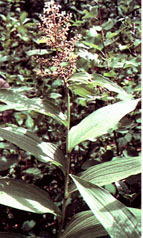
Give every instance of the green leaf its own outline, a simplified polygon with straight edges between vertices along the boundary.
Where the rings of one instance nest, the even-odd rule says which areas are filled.
[[[109,30],[113,27],[116,22],[112,19],[109,18],[108,21],[102,24],[102,28],[105,30]]]
[[[131,99],[134,97],[130,94],[129,94],[122,88],[117,84],[113,82],[107,78],[102,76],[102,75],[97,74],[95,75],[94,76],[94,80],[95,84],[101,87],[103,87],[109,90],[110,91],[114,91],[112,92],[118,93],[118,98],[120,98],[122,100],[126,100]]]
[[[140,236],[137,220],[133,214],[128,210],[126,206],[125,206],[111,195],[111,194],[104,189],[90,183],[76,176],[71,175],[72,178],[82,196],[95,216],[104,227],[110,236],[110,237],[117,238],[123,237],[126,238],[132,238],[136,237],[139,238]]]
[[[12,127],[0,128],[0,137],[1,137],[10,142],[14,144],[20,148],[28,152],[29,152],[42,162],[46,163],[50,161],[51,162],[58,166],[63,170],[64,170],[65,162],[64,156],[62,152],[57,148],[57,146],[52,143],[46,142],[42,142],[38,136],[32,132],[24,128],[14,126]]]
[[[40,214],[45,213],[60,214],[59,210],[54,204],[50,198],[47,192],[31,184],[27,184],[24,182],[19,180],[11,179],[7,179],[3,178],[5,179],[0,179],[0,204],[22,210],[35,213],[39,213]]]
[[[1,62],[5,62],[9,60],[10,60],[10,56],[1,56],[0,54],[0,62],[3,63]]]
[[[106,77],[103,76],[99,74],[90,74],[82,72],[83,73],[77,73],[72,76],[69,80],[69,88],[77,94],[81,96],[93,95],[95,98],[95,87],[98,86],[108,89],[108,90],[113,92],[118,93],[118,98],[122,99],[123,100],[128,100],[133,98],[133,96],[132,95],[127,93],[124,89],[117,84],[113,82]],[[112,72],[113,74],[113,71]]]
[[[84,43],[85,45],[90,47],[91,48],[101,51],[103,49],[103,45],[102,44],[98,44],[98,45],[91,42],[82,41],[83,45]]]
[[[9,169],[11,165],[16,164],[14,163],[18,162],[18,158],[14,158],[13,159],[12,154],[10,158],[4,157],[6,156],[1,156],[0,161],[0,171],[3,171]]]
[[[85,118],[77,125],[71,128],[69,133],[69,137],[68,150],[71,151],[74,147],[76,145],[86,140],[96,141],[95,140],[96,138],[104,134],[108,133],[112,130],[116,130],[118,122],[127,114],[135,109],[139,101],[139,99],[135,99],[137,100],[131,100],[118,102],[101,108],[92,113]]]
[[[139,157],[132,157],[124,158],[118,157],[118,159],[111,161],[95,165],[89,168],[81,174],[81,178],[96,185],[100,186],[104,186],[120,180],[128,177],[134,175],[139,174],[141,171],[141,158]],[[71,192],[75,191],[75,186],[71,185],[70,190]],[[126,167],[126,171],[125,169]]]
[[[31,111],[35,111],[42,114],[49,116],[55,119],[61,123],[65,125],[67,124],[66,119],[64,115],[57,106],[56,106],[49,100],[42,99],[38,98],[28,98],[20,93],[15,91],[14,89],[0,89],[0,101],[6,103],[8,107],[8,109],[12,109],[20,111],[31,110]]]
[[[96,218],[91,211],[84,211],[79,213],[78,213],[75,215],[73,217],[70,222],[66,227],[64,233],[62,234],[62,238],[73,238],[77,237],[84,238],[91,237],[89,238],[101,237],[107,235],[107,233],[103,226],[102,226]]]
[[[90,84],[71,84],[69,87],[70,90],[76,94],[82,97],[89,98],[91,98],[91,96],[95,95],[95,91],[94,87]]]
[[[69,83],[69,89],[76,94],[83,97],[87,98],[91,98],[91,96],[94,96],[95,99],[95,87],[93,83],[92,82],[92,75],[84,72],[79,72],[81,73],[75,73],[71,78],[70,76]]]
[[[70,77],[69,81],[75,83],[86,83],[90,82],[91,78],[92,80],[92,75],[86,72],[79,72],[81,73],[76,73],[74,74]]]
[[[25,236],[24,235],[16,234],[18,233],[4,232],[0,232],[0,238],[25,238]]]
[[[99,186],[101,186],[106,185],[125,178],[129,177],[129,176],[137,174],[141,172],[141,158],[139,157],[134,157],[122,158],[120,157],[116,160],[115,160],[95,165],[89,168],[84,172],[82,173],[81,178],[85,179],[86,180]],[[126,171],[125,169],[126,167]]]
[[[83,15],[82,19],[91,18],[96,18],[94,17],[98,14],[98,10],[97,6],[93,6],[95,7],[92,7],[90,11],[85,10],[83,11],[84,17]]]
[[[24,222],[21,229],[25,232],[30,231],[33,227],[34,229],[34,227],[36,224],[37,223],[33,220],[28,220]]]
[[[97,219],[91,211],[89,210],[90,211],[85,211],[75,214],[68,225],[67,225],[63,234],[62,233],[62,238],[74,238],[76,237],[85,238],[89,237],[92,238],[106,236],[107,234],[106,230],[104,228]],[[136,218],[139,225],[140,227],[141,225],[141,210],[139,209],[132,208],[128,208],[134,215]]]
[[[24,13],[23,11],[20,17],[20,22],[23,23],[25,19],[28,15],[28,13],[24,11]]]

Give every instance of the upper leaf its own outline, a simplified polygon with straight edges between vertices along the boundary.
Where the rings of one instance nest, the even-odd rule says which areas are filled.
[[[0,101],[5,103],[8,105],[8,109],[14,109],[20,111],[28,110],[32,110],[45,115],[50,116],[66,126],[67,123],[64,115],[57,106],[56,106],[50,101],[45,99],[35,98],[28,98],[20,93],[19,92],[15,92],[14,89],[0,89]]]
[[[117,93],[118,93],[118,98],[120,98],[122,100],[128,100],[133,98],[133,96],[132,95],[127,93],[124,89],[114,82],[113,82],[107,78],[102,76],[102,75],[97,74],[95,75],[94,76],[94,83],[99,86],[102,87],[103,87],[109,90],[110,91]]]
[[[118,102],[101,108],[92,113],[85,118],[77,125],[71,128],[69,133],[69,137],[68,150],[71,151],[74,147],[76,145],[86,140],[96,141],[95,140],[96,138],[104,134],[109,133],[109,130],[115,130],[119,121],[128,113],[134,110],[136,107],[139,101],[138,99],[134,100],[131,100]]]
[[[126,238],[132,238],[136,237],[139,238],[140,236],[140,232],[139,230],[137,221],[133,214],[119,201],[116,199],[108,192],[102,188],[92,184],[76,176],[71,175],[71,176],[77,187],[82,196],[90,208],[91,210],[99,221],[104,227],[110,236],[110,237],[117,238],[123,237]]]
[[[32,132],[24,128],[16,127],[17,126],[13,127],[0,128],[0,137],[1,137],[10,142],[14,144],[20,148],[26,151],[31,153],[33,155],[38,159],[43,162],[49,162],[49,161],[60,167],[63,171],[64,172],[65,161],[63,153],[52,143],[44,142],[42,142],[38,136]]]
[[[56,207],[50,198],[47,192],[31,184],[27,184],[24,182],[19,180],[11,179],[7,179],[3,178],[5,179],[0,179],[0,204],[12,207],[18,209],[30,212],[39,213],[45,213],[60,214],[58,207]]]
[[[77,73],[70,77],[69,82],[70,82],[69,87],[74,93],[79,95],[83,97],[91,97],[91,96],[95,97],[95,87],[98,86],[108,89],[109,91],[117,93],[119,98],[123,100],[128,100],[133,98],[133,96],[132,95],[127,93],[124,89],[117,84],[118,83],[113,82],[106,77],[103,76],[99,74],[94,74],[94,75],[87,73],[81,72],[83,73]]]
[[[81,174],[81,178],[92,183],[96,185],[101,186],[107,185],[125,178],[129,177],[129,176],[137,174],[141,172],[141,159],[140,157],[136,157],[120,158],[120,157],[116,160],[115,160],[95,165],[89,168]],[[72,193],[75,189],[75,186],[72,185],[70,189]]]

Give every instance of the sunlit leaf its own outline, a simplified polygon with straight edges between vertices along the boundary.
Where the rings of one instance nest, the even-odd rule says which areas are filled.
[[[122,158],[120,157],[116,160],[115,160],[99,164],[92,166],[85,171],[81,173],[81,178],[96,185],[100,186],[104,186],[120,180],[128,177],[134,175],[141,173],[141,158],[139,157],[134,157]],[[75,185],[71,185],[70,190],[72,193],[75,189]],[[125,169],[126,167],[126,171]]]
[[[75,85],[77,84],[73,84],[69,86],[70,90],[76,94],[82,97],[88,98],[94,95],[95,95],[95,90],[93,86],[94,85],[88,84],[79,84]]]
[[[104,189],[86,181],[76,176],[71,175],[72,178],[82,196],[95,216],[104,227],[105,229],[111,237],[116,238],[124,237],[125,238],[129,238],[140,237],[140,234],[137,220],[133,214],[129,211],[129,209],[116,199],[108,192]]]
[[[90,47],[91,48],[101,51],[103,49],[103,45],[102,44],[98,44],[98,45],[91,42],[82,41],[82,43]]]
[[[70,222],[65,229],[64,233],[62,234],[62,238],[73,238],[77,237],[84,238],[91,237],[89,238],[101,237],[107,235],[107,233],[103,226],[102,226],[96,218],[91,211],[84,211],[79,213],[78,213],[75,215],[73,217]]]
[[[96,141],[95,140],[96,138],[100,136],[110,132],[111,130],[115,130],[117,127],[118,122],[127,114],[135,109],[139,101],[138,99],[136,100],[131,100],[118,102],[101,108],[92,113],[85,118],[78,124],[70,129],[69,136],[68,150],[71,151],[74,147],[76,145],[86,140]]]
[[[42,142],[38,136],[32,132],[24,128],[14,126],[12,127],[0,128],[0,137],[1,137],[10,142],[14,144],[20,148],[28,152],[29,152],[42,162],[47,163],[47,162],[51,162],[58,166],[62,169],[64,170],[65,162],[64,156],[62,152],[57,148],[57,146],[52,143]]]
[[[75,93],[81,96],[87,96],[91,95],[95,97],[95,87],[98,86],[108,89],[109,91],[117,93],[118,95],[117,97],[123,100],[128,100],[133,98],[134,97],[130,94],[129,94],[121,87],[116,83],[103,76],[99,74],[90,74],[82,72],[83,73],[77,73],[72,76],[69,80],[70,84],[69,83],[69,88]],[[114,72],[113,70],[112,73]]]
[[[28,98],[20,93],[15,91],[11,89],[0,89],[0,101],[7,104],[9,110],[10,109],[14,109],[20,111],[28,110],[32,110],[45,115],[53,117],[53,118],[62,123],[65,125],[66,125],[66,119],[64,115],[57,106],[56,106],[49,100],[42,99],[38,98]]]
[[[75,214],[68,225],[67,225],[63,234],[62,233],[62,238],[73,238],[77,237],[84,238],[90,237],[91,238],[100,237],[108,235],[105,229],[104,228],[91,211],[89,210],[90,211],[85,211]],[[136,218],[139,225],[140,227],[141,225],[141,210],[139,209],[132,208],[128,208],[134,215]]]
[[[30,212],[37,213],[46,213],[59,214],[60,212],[59,210],[54,204],[50,198],[47,192],[31,184],[27,184],[24,182],[19,180],[11,179],[7,179],[3,178],[5,179],[0,179],[0,204],[12,207],[18,209]]]
[[[28,13],[24,11],[24,13],[23,11],[20,17],[21,24],[22,23],[23,23],[28,14]]]
[[[76,73],[71,76],[69,80],[69,81],[75,83],[73,82],[78,83],[86,83],[90,82],[91,78],[92,80],[92,75],[86,72],[79,72],[81,73]]]

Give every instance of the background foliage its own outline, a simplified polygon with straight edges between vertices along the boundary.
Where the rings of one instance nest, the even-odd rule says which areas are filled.
[[[140,27],[141,23],[141,4],[139,0],[93,1],[59,1],[58,2],[66,12],[72,13],[71,26],[67,36],[70,39],[80,33],[80,39],[76,44],[75,52],[78,56],[77,65],[75,73],[69,80],[69,85],[71,100],[71,127],[77,125],[81,120],[94,111],[108,105],[124,100],[139,98],[141,89],[140,82],[141,41],[140,37],[141,33]],[[34,57],[42,57],[52,59],[54,52],[46,46],[44,42],[39,44],[42,34],[37,25],[40,20],[39,14],[43,11],[44,1],[31,1],[6,0],[0,2],[0,74],[2,79],[6,80],[11,91],[4,93],[4,89],[0,89],[0,124],[2,128],[9,127],[13,124],[33,131],[40,137],[41,141],[54,143],[64,154],[66,150],[65,114],[66,110],[64,89],[60,80],[55,78],[37,74],[35,70],[40,70],[40,64],[36,63]],[[98,165],[113,161],[121,157],[139,157],[141,148],[140,139],[140,104],[135,110],[125,116],[119,123],[118,129],[100,137],[95,141],[84,141],[80,144],[75,146],[71,155],[70,174],[77,175],[87,169],[92,169],[92,165]],[[45,159],[45,154],[41,154],[40,158],[41,162],[33,155],[20,149],[15,145],[11,144],[4,140],[1,131],[0,146],[0,173],[1,177],[17,179],[35,185],[48,192],[55,204],[61,207],[64,194],[64,176],[61,170],[53,164],[46,164],[41,161]],[[2,232],[10,232],[19,233],[28,237],[56,237],[58,226],[58,222],[52,214],[35,214],[1,205],[0,236],[4,237]],[[114,183],[105,185],[105,188],[119,200],[129,207],[140,208],[141,201],[140,173]],[[66,213],[65,226],[74,214],[89,209],[79,194],[77,197],[73,192],[73,196],[69,199]],[[58,114],[59,105],[62,109],[63,114]],[[48,107],[45,108],[44,100],[48,100]],[[38,144],[38,139],[30,136]],[[41,151],[46,151],[44,143]],[[41,70],[47,70],[46,64]],[[65,233],[64,238],[71,236]],[[50,147],[53,153],[55,147]],[[103,235],[108,237],[104,230]],[[50,116],[45,113],[47,109]],[[38,103],[40,107],[34,107]],[[93,217],[87,214],[91,220]],[[81,217],[77,215],[76,220]]]

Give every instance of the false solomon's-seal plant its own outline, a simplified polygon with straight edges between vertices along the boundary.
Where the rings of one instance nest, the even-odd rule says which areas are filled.
[[[74,238],[80,236],[80,238],[89,237],[101,237],[109,235],[110,237],[117,238],[121,237],[128,238],[140,237],[140,210],[127,207],[110,194],[103,186],[115,182],[132,175],[140,173],[140,157],[119,157],[113,160],[90,167],[80,174],[76,176],[70,173],[71,158],[72,152],[76,146],[85,141],[89,140],[94,142],[101,136],[117,129],[119,121],[127,114],[135,110],[139,102],[139,99],[135,99],[116,84],[112,83],[112,88],[114,92],[119,93],[120,97],[120,101],[108,105],[94,111],[79,122],[76,126],[71,126],[71,111],[72,93],[73,85],[76,90],[76,84],[79,88],[80,83],[89,84],[93,87],[96,87],[93,76],[85,72],[81,72],[76,73],[76,64],[78,57],[75,53],[75,43],[79,40],[80,36],[76,36],[72,38],[68,39],[71,16],[65,12],[61,11],[60,6],[56,5],[54,0],[46,3],[38,28],[43,33],[37,44],[44,44],[46,48],[46,52],[37,55],[30,51],[29,52],[32,56],[34,62],[38,65],[35,69],[36,74],[40,77],[53,79],[53,81],[60,80],[64,91],[64,102],[67,110],[63,113],[59,108],[59,104],[55,105],[52,101],[42,98],[29,98],[24,95],[18,95],[11,89],[0,89],[0,101],[4,103],[0,110],[14,109],[18,111],[33,111],[51,117],[65,127],[66,149],[65,155],[54,143],[42,141],[34,132],[21,127],[9,125],[6,127],[0,127],[0,137],[14,144],[20,148],[35,156],[36,159],[43,163],[53,164],[59,168],[64,176],[64,196],[59,207],[52,200],[47,192],[33,185],[20,180],[5,178],[0,178],[0,203],[4,205],[9,206],[29,212],[42,214],[47,213],[53,214],[59,223],[58,230],[55,236],[59,238]],[[66,211],[70,198],[75,197],[78,191],[88,205],[89,210],[78,213],[73,216],[68,224],[65,227]],[[8,237],[7,234],[0,234],[0,237]],[[19,237],[13,235],[10,237]]]

